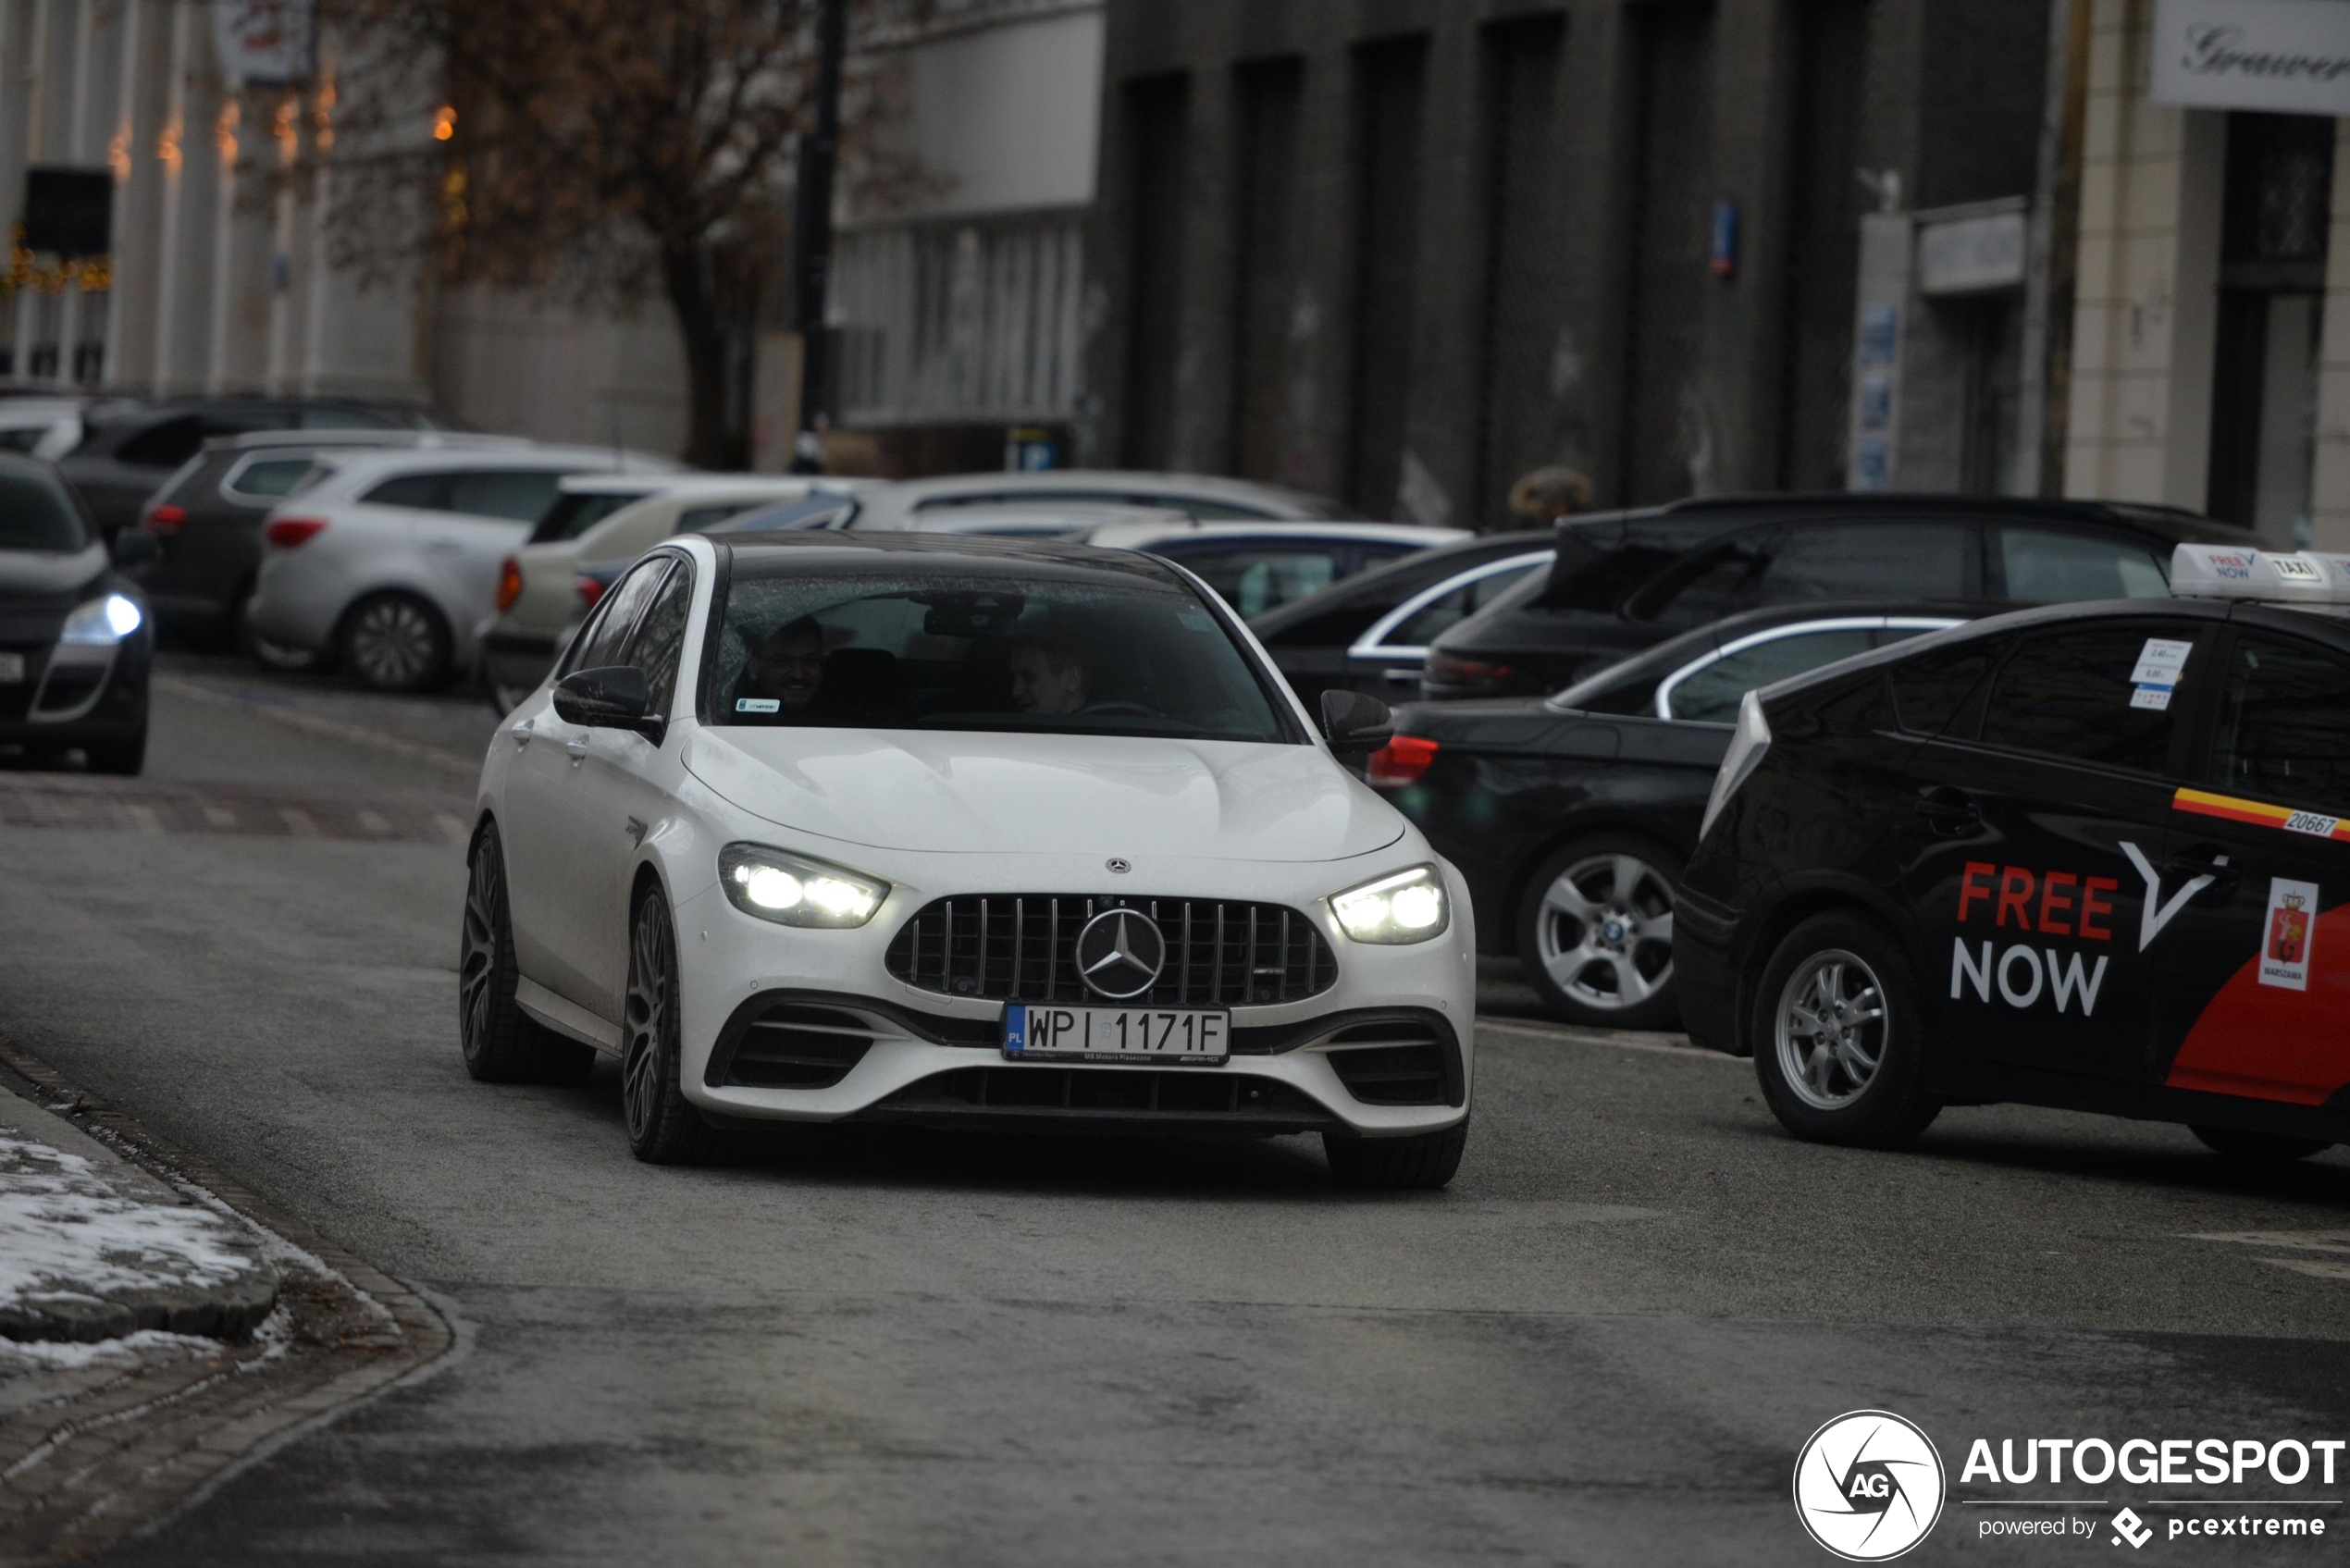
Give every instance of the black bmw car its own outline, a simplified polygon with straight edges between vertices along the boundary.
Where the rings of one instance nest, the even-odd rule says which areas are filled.
[[[2108,599],[2167,597],[2171,553],[2179,543],[2255,546],[2253,535],[2186,512],[2146,506],[1967,496],[1857,495],[1711,497],[1647,512],[1571,519],[1558,527],[1558,561],[1436,638],[1427,656],[1422,695],[1437,701],[1550,692],[1671,637],[1745,611],[1780,605],[1895,598],[1998,600],[2016,606]]]
[[[1787,1130],[1809,1140],[1890,1147],[1917,1135],[1946,1105],[2015,1102],[2183,1123],[2223,1155],[2294,1159],[2350,1139],[2350,626],[2333,617],[2240,603],[2182,600],[2068,607],[2004,615],[1759,693],[1746,702],[1677,908],[1684,1020],[1694,1043],[1753,1056],[1763,1097]]]
[[[1675,890],[1746,691],[1985,613],[1996,607],[1962,602],[1905,600],[1787,607],[1749,612],[1676,637],[1552,698],[1414,705],[1396,713],[1394,739],[1373,759],[1367,775],[1461,870],[1470,885],[1481,944],[1488,952],[1517,956],[1528,981],[1560,1018],[1603,1027],[1664,1028],[1674,1022]]]
[[[16,747],[37,765],[79,748],[93,772],[135,775],[143,767],[152,640],[151,619],[138,589],[117,572],[83,506],[46,463],[0,453],[0,747]]]

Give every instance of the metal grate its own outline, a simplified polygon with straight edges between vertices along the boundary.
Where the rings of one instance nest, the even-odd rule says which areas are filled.
[[[909,985],[944,994],[978,999],[1041,1003],[1097,1002],[1079,976],[1073,949],[1079,931],[1098,913],[1123,907],[1152,917],[1167,940],[1166,964],[1156,985],[1123,1005],[1141,1006],[1228,1006],[1292,1002],[1317,994],[1335,983],[1338,966],[1327,942],[1306,915],[1279,905],[1217,900],[1066,895],[983,895],[940,900],[922,908],[895,937],[885,957],[889,972]]]
[[[722,1083],[806,1090],[829,1088],[842,1080],[872,1046],[872,1030],[854,1015],[835,1009],[785,1003],[770,1008],[748,1024],[725,1059]]]

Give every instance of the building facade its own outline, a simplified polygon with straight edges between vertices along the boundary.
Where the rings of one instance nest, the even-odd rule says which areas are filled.
[[[2078,0],[2083,108],[2076,305],[2064,451],[2066,492],[2180,505],[2255,528],[2273,545],[2350,549],[2350,4],[2343,0]]]
[[[1841,488],[1849,485],[1860,219],[1874,209],[1943,208],[2030,194],[2035,184],[2049,36],[2045,0],[1110,0],[1101,179],[1090,241],[1105,308],[1089,319],[1087,454],[1092,460],[1236,473],[1336,493],[1371,514],[1492,526],[1515,476],[1552,462],[1585,470],[1603,501],[1644,502],[1725,490]]]

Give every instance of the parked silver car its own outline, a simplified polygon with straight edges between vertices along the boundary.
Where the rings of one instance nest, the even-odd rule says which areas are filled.
[[[320,454],[320,465],[331,469],[270,516],[250,616],[257,636],[340,659],[362,683],[379,689],[410,690],[433,686],[473,658],[476,630],[492,613],[500,563],[523,542],[567,475],[599,471],[673,471],[674,463],[610,449],[538,446],[480,451]]]

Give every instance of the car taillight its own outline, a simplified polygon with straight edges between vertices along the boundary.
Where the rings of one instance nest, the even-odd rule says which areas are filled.
[[[1702,841],[1739,788],[1761,765],[1772,741],[1772,733],[1756,692],[1749,690],[1743,698],[1731,742],[1721,764],[1701,826],[1699,838]]]
[[[1429,683],[1459,685],[1498,685],[1509,680],[1516,673],[1509,664],[1466,659],[1439,651],[1432,651],[1425,658],[1424,677]]]
[[[1376,787],[1389,788],[1407,786],[1417,783],[1436,759],[1441,744],[1432,739],[1398,734],[1371,757],[1367,768],[1366,780]]]
[[[271,520],[264,528],[264,537],[270,546],[283,549],[292,549],[304,544],[326,529],[328,525],[324,519],[282,517]]]
[[[600,600],[604,591],[604,585],[598,579],[583,575],[578,578],[576,586],[578,595],[584,609],[592,609]]]
[[[496,610],[501,613],[511,609],[520,597],[523,587],[523,580],[517,560],[510,555],[501,562],[495,600]]]
[[[140,521],[142,530],[158,535],[175,535],[187,519],[186,509],[175,504],[162,503],[149,505],[142,514]]]

